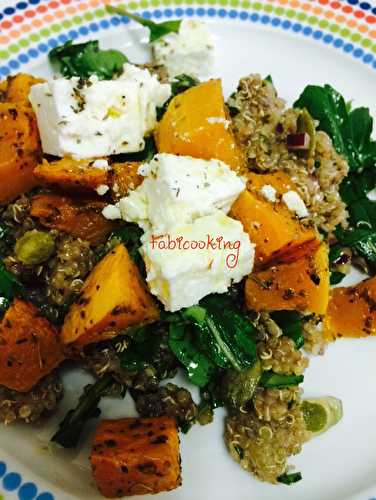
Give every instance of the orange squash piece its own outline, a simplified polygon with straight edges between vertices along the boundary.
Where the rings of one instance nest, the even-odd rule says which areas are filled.
[[[21,392],[27,392],[62,362],[64,358],[62,346],[59,339],[58,333],[48,320],[40,315],[38,310],[33,304],[16,298],[6,313],[0,325],[0,385]]]
[[[14,76],[11,76],[2,82],[0,82],[0,101],[2,102],[17,103],[32,107],[29,99],[29,95],[31,87],[36,84],[41,83],[45,80],[39,79],[41,78],[36,78],[31,75],[21,73]]]
[[[113,193],[116,198],[120,198],[126,196],[130,190],[134,190],[141,184],[144,179],[144,177],[138,174],[138,170],[140,166],[140,162],[128,162],[126,163],[116,163],[112,164],[112,176],[111,180],[112,190]]]
[[[162,119],[157,125],[155,136],[158,152],[195,157],[196,158],[221,160],[237,171],[241,171],[245,165],[245,157],[235,141],[234,135],[229,127],[229,119],[225,105],[220,80],[211,80],[192,88],[174,97]]]
[[[338,337],[365,337],[376,334],[376,277],[373,277],[358,284],[358,285],[350,287],[341,287],[332,289],[326,318],[324,324],[326,335],[328,339],[333,340]]]
[[[258,269],[274,263],[294,261],[318,248],[320,244],[320,240],[314,228],[305,228],[296,216],[279,200],[275,203],[271,203],[264,198],[259,190],[266,184],[272,185],[280,196],[289,190],[297,190],[289,176],[281,172],[264,175],[249,172],[248,177],[247,189],[238,198],[233,205],[229,215],[243,224],[244,229],[249,235],[252,242],[256,244],[255,264]]]
[[[291,264],[280,264],[263,271],[256,272],[247,278],[245,289],[245,299],[247,307],[252,310],[259,311],[296,310],[322,315],[326,313],[329,297],[329,274],[328,251],[326,244],[322,244],[312,255],[307,255]]]
[[[159,319],[159,311],[153,299],[149,293],[142,279],[136,266],[130,257],[125,247],[120,244],[106,255],[95,267],[91,272],[84,284],[78,299],[71,307],[66,317],[61,333],[63,344],[74,344],[74,348],[79,349],[88,343],[98,342],[115,337],[122,330],[132,325],[150,323]]]
[[[30,211],[30,215],[39,219],[40,224],[51,229],[57,229],[78,238],[89,241],[93,245],[97,245],[105,242],[110,234],[116,226],[114,222],[107,220],[102,214],[102,210],[107,204],[99,200],[91,200],[80,198],[71,198],[64,196],[45,194],[47,195],[38,195],[33,197]]]
[[[11,202],[20,195],[30,190],[38,184],[33,172],[41,157],[41,152],[38,129],[34,113],[31,108],[20,104],[14,104],[8,103],[0,103],[0,204],[5,204]]]
[[[95,160],[76,160],[67,157],[51,163],[45,160],[35,168],[34,173],[41,183],[57,188],[70,191],[86,192],[95,190],[101,185],[107,185],[109,177],[107,170],[91,166]]]
[[[108,498],[112,498],[135,495],[154,494],[175,489],[181,485],[181,474],[178,430],[174,419],[167,417],[159,417],[157,418],[126,418],[118,420],[105,420],[100,423],[97,429],[90,458],[94,478],[101,494]]]

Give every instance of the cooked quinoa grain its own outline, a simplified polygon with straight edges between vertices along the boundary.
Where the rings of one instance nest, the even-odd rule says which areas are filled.
[[[304,345],[304,349],[308,352],[315,355],[320,355],[324,354],[328,341],[325,336],[323,321],[323,317],[316,315],[311,315],[303,320],[302,325],[303,329],[303,333],[305,341]]]

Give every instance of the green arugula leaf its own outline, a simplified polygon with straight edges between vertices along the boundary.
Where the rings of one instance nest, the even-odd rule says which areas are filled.
[[[154,42],[170,33],[178,33],[181,25],[182,20],[174,20],[157,23],[132,13],[123,7],[106,6],[107,12],[111,14],[117,14],[121,16],[125,16],[140,24],[149,29],[150,33],[150,37],[149,41],[150,43]]]
[[[63,45],[55,48],[49,53],[49,58],[53,66],[57,68],[64,77],[79,77],[87,80],[90,76],[95,75],[102,79],[111,79],[122,72],[123,65],[129,60],[124,54],[116,50],[100,50],[98,41],[90,41],[78,44],[73,44],[71,40]]]
[[[301,317],[299,313],[295,311],[276,311],[271,314],[272,318],[282,330],[284,335],[292,339],[295,343],[296,348],[299,349],[304,346],[304,338],[303,334]]]
[[[271,371],[265,371],[261,376],[260,382],[260,386],[266,388],[280,388],[280,389],[292,386],[298,385],[304,381],[304,375],[291,375],[277,374]]]
[[[299,471],[294,473],[286,473],[281,475],[277,478],[277,482],[282,483],[286,485],[290,485],[302,480],[302,475]]]
[[[330,285],[336,285],[338,284],[345,278],[346,274],[338,271],[331,271],[330,276]]]

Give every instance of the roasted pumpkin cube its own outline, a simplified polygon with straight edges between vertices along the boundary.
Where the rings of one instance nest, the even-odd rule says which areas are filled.
[[[45,160],[35,168],[34,173],[41,183],[57,188],[70,191],[86,192],[95,190],[101,185],[107,185],[109,178],[108,170],[93,166],[94,160],[77,160],[67,157],[60,160],[52,162]]]
[[[155,136],[158,153],[168,153],[205,159],[216,159],[221,160],[236,171],[242,171],[245,165],[245,158],[241,150],[236,143],[235,138],[229,126],[230,122],[224,101],[220,80],[211,80],[191,88],[173,98],[161,121],[157,125]]]
[[[20,104],[4,103],[0,103],[0,133],[1,137],[0,144],[0,204],[5,204],[10,202],[22,194],[30,190],[38,184],[38,181],[34,175],[34,169],[40,160],[41,152],[38,129],[34,113],[31,108]]]
[[[29,95],[31,87],[36,84],[44,82],[44,80],[36,78],[31,75],[21,73],[14,76],[9,76],[7,79],[0,83],[0,102],[4,102],[13,103],[23,104],[31,107],[31,104],[29,100]]]
[[[21,392],[27,392],[54,369],[63,361],[64,356],[58,333],[46,318],[42,317],[36,307],[32,304],[16,298],[7,311],[0,325],[0,385]]]
[[[326,313],[329,297],[329,275],[328,250],[326,245],[322,244],[312,255],[307,255],[292,263],[275,265],[263,271],[256,272],[247,278],[245,289],[245,300],[248,308],[257,311],[295,310],[322,315]]]
[[[332,290],[329,302],[327,313],[324,324],[325,332],[328,339],[333,340],[338,337],[365,337],[376,334],[376,276],[351,287],[339,287]]]
[[[112,174],[111,181],[112,191],[115,198],[120,198],[125,196],[132,190],[136,189],[143,181],[144,177],[138,174],[138,170],[141,164],[137,162],[128,162],[126,163],[116,163],[112,164]]]
[[[106,219],[102,214],[102,210],[107,204],[99,200],[93,200],[82,198],[72,198],[65,196],[53,195],[46,194],[33,196],[30,212],[31,216],[38,218],[40,224],[51,229],[57,229],[78,238],[89,241],[93,245],[103,244],[115,227],[115,223]]]
[[[273,204],[264,198],[260,191],[263,185],[267,184],[272,185],[280,196],[289,190],[296,190],[295,186],[286,174],[278,173],[265,175],[252,173],[248,175],[247,189],[238,198],[233,205],[229,215],[242,223],[245,231],[249,234],[251,241],[256,244],[255,264],[258,269],[274,263],[294,261],[318,248],[320,244],[320,240],[314,228],[305,228],[296,216],[280,200]]]
[[[173,490],[181,485],[181,474],[178,431],[175,419],[167,417],[157,418],[126,418],[119,420],[105,420],[101,422],[97,429],[90,458],[94,477],[99,490],[104,497],[111,498],[125,496],[151,494]]]
[[[159,311],[153,299],[149,293],[142,279],[136,266],[130,257],[125,247],[121,243],[106,255],[96,266],[89,275],[84,284],[78,299],[71,307],[65,319],[61,334],[64,344],[75,344],[71,347],[78,349],[89,343],[98,342],[114,337],[123,329],[133,325],[150,323],[159,319]]]

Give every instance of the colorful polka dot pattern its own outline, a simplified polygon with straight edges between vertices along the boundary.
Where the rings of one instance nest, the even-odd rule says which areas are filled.
[[[37,486],[32,482],[23,482],[20,474],[15,472],[8,472],[6,464],[0,460],[0,483],[2,486],[4,491],[13,494],[13,498],[18,498],[18,500],[55,500],[53,494],[49,492],[38,492]],[[0,499],[8,497],[0,495]]]

